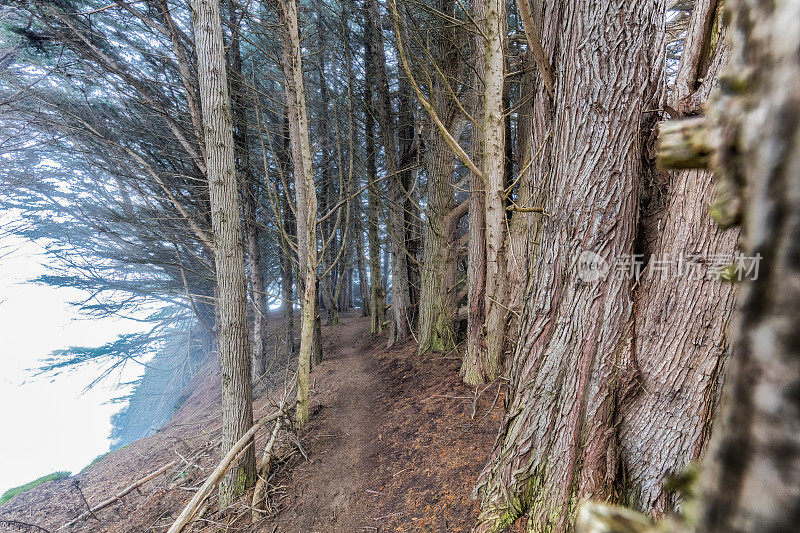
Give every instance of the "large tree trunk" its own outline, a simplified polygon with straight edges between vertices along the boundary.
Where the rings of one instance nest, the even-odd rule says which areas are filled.
[[[218,341],[222,373],[223,453],[227,452],[247,431],[253,424],[251,377],[251,358],[247,327],[246,283],[241,233],[232,118],[228,90],[219,0],[193,0],[194,29],[198,62],[198,76],[207,153],[206,166],[209,185],[212,222],[214,233],[218,304]],[[251,446],[220,486],[220,508],[228,505],[255,482],[255,455]]]
[[[302,279],[301,341],[298,359],[296,419],[298,426],[305,425],[309,416],[310,363],[315,342],[314,335],[317,304],[317,253],[316,234],[317,196],[314,180],[301,57],[296,0],[280,0],[282,59],[289,116],[289,129],[294,169],[295,192],[297,211],[297,231],[300,272]]]
[[[699,279],[678,273],[679,259],[690,260],[692,255],[703,258],[719,268],[732,261],[739,233],[738,229],[721,230],[713,221],[709,212],[715,185],[712,174],[701,169],[656,173],[642,214],[640,250],[647,262],[636,293],[635,341],[639,386],[619,415],[619,433],[629,488],[626,502],[656,516],[673,509],[677,503],[675,495],[664,487],[664,479],[682,471],[706,449],[728,357],[728,328],[734,305],[735,285],[708,274]],[[722,38],[717,37],[718,47],[710,54],[711,26],[703,20],[715,17],[714,0],[696,1],[677,78],[692,89],[691,94],[675,88],[671,101],[672,108],[688,110],[686,103],[690,101],[702,103],[717,82],[717,77],[729,53]],[[714,58],[708,71],[697,71],[697,60],[701,56]],[[709,34],[697,37],[692,30]]]
[[[432,350],[455,349],[457,340],[454,325],[456,310],[456,281],[458,256],[456,230],[459,219],[465,214],[466,202],[455,211],[456,204],[454,187],[455,167],[453,152],[434,124],[425,129],[430,132],[426,157],[427,177],[427,200],[426,204],[418,328],[417,336],[419,353],[423,354]],[[452,29],[441,28],[437,33],[433,45],[433,55],[439,63],[441,73],[433,76],[431,90],[431,102],[436,112],[454,138],[458,138],[466,125],[465,119],[459,116],[456,105],[448,89],[452,79],[456,79],[460,65],[456,39],[457,33]],[[440,0],[436,5],[436,9],[453,17],[455,4],[453,0]]]
[[[390,342],[407,339],[410,334],[411,306],[408,273],[408,261],[405,242],[406,231],[405,214],[406,192],[403,187],[397,144],[395,123],[393,117],[386,66],[386,59],[383,40],[383,33],[379,7],[377,0],[367,0],[368,22],[370,26],[371,46],[373,70],[377,97],[377,113],[381,132],[386,172],[388,211],[388,230],[391,247],[391,308],[393,317]]]
[[[511,368],[508,408],[493,457],[478,486],[482,501],[481,531],[498,531],[521,515],[528,515],[530,531],[570,529],[576,502],[585,497],[611,498],[619,468],[614,431],[615,410],[634,382],[631,354],[633,279],[610,272],[595,279],[577,267],[580,254],[593,253],[609,262],[634,254],[643,148],[640,129],[641,117],[654,104],[653,58],[664,17],[663,2],[630,3],[622,0],[600,3],[583,0],[566,5],[560,18],[557,14],[560,2],[547,2],[545,20],[558,25],[557,81],[553,112],[553,146],[550,172],[540,178],[547,195],[532,271],[535,275],[527,290],[520,337]],[[619,33],[608,34],[608,28],[619,28]]]
[[[421,354],[434,350],[447,350],[456,348],[456,337],[454,326],[456,307],[456,287],[457,261],[456,228],[459,213],[463,215],[463,209],[454,214],[455,200],[453,184],[454,160],[452,151],[439,133],[433,130],[429,143],[427,167],[428,174],[426,222],[422,263],[421,294],[419,312],[418,349]]]
[[[713,139],[711,163],[719,185],[729,179],[738,192],[729,201],[744,201],[745,254],[735,263],[735,277],[747,280],[739,301],[729,374],[725,388],[723,409],[704,464],[699,511],[691,514],[686,528],[663,523],[658,531],[679,531],[751,533],[796,531],[800,518],[800,365],[800,315],[796,312],[800,294],[800,143],[800,94],[794,89],[800,81],[800,32],[783,31],[787,21],[800,21],[800,1],[766,2],[735,0],[727,5],[733,14],[733,38],[732,63],[723,76],[726,81],[709,105],[708,138]],[[582,513],[583,531],[611,531],[608,509],[590,505]],[[684,155],[680,168],[708,159],[707,149],[683,143]],[[625,531],[653,531],[649,524],[641,523]]]

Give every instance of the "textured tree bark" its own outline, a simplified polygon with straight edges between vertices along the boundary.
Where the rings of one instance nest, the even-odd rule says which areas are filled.
[[[396,192],[402,196],[403,226],[403,251],[406,261],[406,274],[408,290],[408,301],[406,315],[406,321],[410,330],[416,329],[420,296],[421,276],[419,260],[422,252],[420,248],[422,235],[419,222],[420,208],[419,188],[416,184],[419,164],[416,107],[416,102],[413,88],[403,70],[399,68],[398,79],[398,145],[399,155],[398,159],[399,181],[400,187]],[[401,18],[400,31],[405,35],[405,27]]]
[[[534,276],[527,289],[519,342],[512,363],[508,407],[493,458],[482,477],[477,491],[482,499],[481,531],[497,531],[526,514],[530,531],[568,530],[573,522],[576,502],[585,497],[612,498],[613,484],[620,468],[613,427],[617,406],[629,391],[634,379],[631,357],[633,307],[632,280],[612,273],[595,279],[581,277],[576,259],[585,251],[611,261],[634,252],[644,144],[640,134],[641,117],[654,103],[656,92],[652,72],[664,10],[663,1],[632,3],[621,0],[599,3],[586,0],[559,6],[560,2],[545,2],[546,21],[557,24],[556,84],[553,108],[553,147],[542,185],[547,194],[533,265]]]
[[[695,98],[698,88],[706,77],[706,70],[709,66],[709,52],[712,40],[712,29],[717,16],[717,5],[723,3],[718,0],[695,0],[681,55],[681,64],[675,80],[673,97],[670,103],[672,107],[682,114],[693,114],[698,112],[704,100]],[[709,73],[713,77],[715,73]]]
[[[302,427],[309,418],[309,379],[311,359],[314,348],[314,335],[317,304],[317,253],[316,234],[317,196],[314,180],[305,96],[298,25],[297,6],[295,0],[280,0],[279,4],[282,21],[281,30],[281,44],[286,96],[289,113],[289,129],[294,167],[294,177],[297,212],[297,228],[300,274],[303,278],[302,288],[301,331],[300,347],[298,358],[296,420],[298,426]]]
[[[721,230],[713,220],[709,211],[716,183],[711,173],[702,169],[657,173],[656,180],[667,179],[642,215],[642,253],[650,259],[642,274],[636,297],[635,342],[639,387],[621,409],[618,427],[628,486],[627,503],[656,516],[675,508],[676,496],[664,488],[664,478],[680,473],[705,450],[728,358],[728,331],[736,294],[736,285],[712,276],[700,279],[676,273],[678,258],[695,255],[711,262],[731,264],[739,234],[738,229]],[[678,109],[680,100],[704,101],[695,92],[707,95],[711,87],[717,85],[717,78],[729,52],[722,38],[712,55],[708,49],[711,35],[686,42],[678,77],[695,89],[692,93],[673,92],[671,106]],[[697,72],[697,56],[713,57],[704,81],[692,80],[684,71]],[[698,2],[692,19],[715,18]],[[656,196],[667,199],[663,209]],[[698,52],[693,46],[707,47]],[[701,153],[703,148],[691,143]]]
[[[628,503],[657,516],[674,508],[676,502],[663,485],[665,477],[679,473],[704,451],[709,435],[728,354],[727,332],[735,298],[735,285],[719,279],[696,279],[675,276],[670,267],[661,271],[663,261],[675,261],[683,254],[696,254],[705,258],[732,257],[738,235],[738,230],[720,230],[710,218],[707,210],[713,190],[712,176],[707,171],[692,170],[671,173],[672,189],[665,215],[660,219],[661,227],[649,265],[645,268],[637,294],[636,333],[636,359],[639,383],[634,396],[621,408],[619,434],[629,486]]]
[[[476,37],[476,55],[480,58],[477,69],[483,77],[480,94],[480,132],[473,131],[473,139],[480,135],[481,168],[483,175],[472,184],[470,196],[483,196],[472,201],[470,217],[470,262],[475,261],[476,265],[470,265],[468,272],[472,277],[469,289],[469,304],[467,349],[460,373],[467,383],[475,385],[494,380],[499,376],[504,362],[508,316],[507,297],[505,179],[505,124],[503,98],[505,84],[504,69],[504,42],[506,31],[505,4],[498,0],[480,0],[475,3],[475,18],[481,28],[481,35]],[[472,233],[479,228],[483,228],[482,232]]]
[[[198,77],[204,126],[204,134],[207,153],[206,162],[214,236],[218,302],[218,340],[222,374],[223,429],[222,444],[224,454],[249,430],[253,423],[251,376],[251,358],[247,328],[246,285],[241,233],[232,118],[228,90],[219,0],[193,0],[194,29],[198,63]],[[220,508],[229,505],[255,482],[255,455],[251,447],[220,484]]]
[[[455,201],[453,184],[454,162],[452,151],[441,136],[433,130],[429,144],[427,167],[428,175],[426,221],[422,266],[421,291],[418,334],[418,350],[421,354],[455,348],[456,337],[453,323],[456,309],[455,288],[457,265],[456,233],[457,215],[453,212]]]
[[[719,137],[730,142],[715,157],[717,173],[744,185],[745,256],[761,258],[758,278],[745,284],[738,306],[731,364],[719,426],[710,447],[703,487],[704,498],[697,530],[710,533],[795,531],[800,523],[800,370],[800,314],[796,311],[800,295],[800,97],[800,32],[786,29],[800,21],[800,1],[762,2],[754,0],[731,0],[726,3],[733,14],[731,64],[724,75],[723,91],[710,105],[710,115],[718,126]]]
[[[370,275],[370,300],[371,324],[370,329],[372,334],[378,334],[382,333],[386,317],[384,286],[381,270],[381,251],[378,225],[380,206],[380,198],[377,180],[377,149],[375,143],[374,99],[373,82],[376,78],[373,45],[373,36],[374,28],[370,21],[369,7],[365,5],[364,10],[364,30],[365,64],[367,76],[364,98],[366,104],[365,117],[366,168],[368,183],[368,240]]]
[[[242,84],[242,63],[237,13],[232,3],[229,4],[229,18],[232,31],[232,37],[229,49],[230,66],[231,70],[230,85],[234,127],[234,141],[236,152],[236,166],[241,186],[242,216],[245,227],[244,236],[246,252],[249,262],[249,273],[253,320],[253,365],[258,376],[266,374],[268,357],[266,340],[267,314],[266,294],[264,282],[259,233],[256,221],[256,179],[251,173],[248,140],[248,130],[244,92]]]
[[[508,326],[509,344],[514,344],[510,341],[517,337],[525,290],[529,274],[529,226],[542,215],[520,211],[514,211],[509,222],[506,239],[507,291],[505,305],[509,312]],[[534,142],[534,120],[532,107],[523,106],[520,110],[517,130],[518,144],[517,154],[519,171],[518,184],[506,193],[513,196],[511,203],[523,208],[542,205],[534,201],[533,186],[533,167],[541,156],[541,146]],[[537,86],[536,80],[530,59],[526,58],[523,64],[525,71],[521,87],[521,98],[527,98],[532,96]],[[545,94],[540,94],[538,98],[547,98]],[[546,91],[546,85],[542,92]]]
[[[410,334],[411,307],[408,274],[408,260],[406,255],[405,238],[406,234],[405,211],[406,192],[402,185],[395,127],[392,111],[386,67],[386,62],[378,0],[367,0],[368,21],[371,28],[370,34],[372,41],[371,47],[373,68],[377,99],[377,112],[381,133],[386,171],[388,210],[388,230],[391,247],[391,309],[393,318],[390,339],[390,343],[408,338]]]
[[[437,130],[435,124],[425,129],[430,132],[426,157],[427,175],[427,201],[426,205],[418,327],[417,336],[419,353],[423,354],[433,350],[453,349],[457,345],[454,325],[456,306],[457,241],[455,232],[458,221],[465,213],[466,204],[454,213],[456,201],[453,184],[455,167],[453,153],[444,138]],[[450,131],[454,138],[458,138],[465,125],[464,119],[458,116],[458,110],[448,90],[449,81],[457,77],[460,65],[455,29],[442,29],[433,38],[433,55],[440,64],[441,74],[437,73],[432,76],[431,96],[430,100],[437,114]],[[455,2],[451,0],[441,0],[435,5],[438,11],[453,16]]]

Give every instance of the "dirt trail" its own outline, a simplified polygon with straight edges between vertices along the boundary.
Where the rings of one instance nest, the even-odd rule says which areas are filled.
[[[312,371],[313,393],[311,421],[301,434],[309,460],[293,467],[284,481],[288,496],[282,505],[283,510],[270,524],[281,532],[323,533],[369,531],[400,531],[451,532],[468,531],[477,516],[477,503],[469,498],[475,482],[490,453],[504,402],[499,386],[487,387],[482,395],[463,384],[458,376],[459,358],[439,355],[418,356],[413,341],[386,350],[386,336],[367,336],[368,320],[350,315],[338,327],[324,328],[326,361]]]
[[[223,514],[212,508],[206,517],[194,524],[192,531],[315,533],[413,531],[451,533],[470,530],[479,509],[469,495],[491,451],[503,406],[503,393],[496,384],[478,391],[463,384],[458,376],[458,354],[418,356],[413,341],[386,350],[386,336],[369,337],[369,320],[353,314],[344,316],[341,325],[323,328],[324,362],[312,370],[312,417],[298,435],[306,460],[292,452],[292,444],[284,442],[285,458],[272,480],[274,514],[250,525],[249,494]],[[70,532],[125,533],[166,530],[197,488],[220,461],[220,379],[217,362],[210,362],[192,382],[190,395],[170,422],[155,434],[116,451],[73,478],[45,484],[14,498],[0,509],[0,520],[17,520],[53,530],[94,505],[170,461],[184,457],[173,471],[154,479],[116,503],[75,526]],[[271,412],[274,399],[265,394],[255,402],[256,417]],[[257,450],[263,448],[266,431],[257,437]]]
[[[353,318],[345,317],[340,327],[326,329],[323,341],[325,361],[312,372],[312,419],[304,431],[311,442],[309,460],[296,466],[292,473],[294,484],[280,521],[286,520],[304,532],[337,530],[350,531],[353,524],[348,523],[348,511],[352,505],[353,496],[364,490],[360,475],[376,420],[376,406],[382,387],[376,360],[368,365],[368,358],[374,348],[375,340],[365,336],[360,327],[354,327],[354,322],[360,325],[363,321]],[[285,530],[279,525],[280,532]]]

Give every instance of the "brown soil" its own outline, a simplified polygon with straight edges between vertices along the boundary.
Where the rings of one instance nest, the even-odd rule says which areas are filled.
[[[271,478],[270,515],[250,525],[247,496],[222,514],[212,507],[192,530],[215,531],[317,532],[396,531],[455,532],[469,530],[477,515],[477,504],[469,497],[477,476],[488,457],[498,426],[504,398],[497,384],[477,393],[458,380],[458,360],[437,355],[419,357],[412,342],[386,349],[384,337],[368,337],[368,319],[345,315],[340,326],[323,328],[325,361],[312,371],[312,420],[299,434],[299,446],[287,440],[281,444],[279,460]],[[0,520],[17,520],[54,530],[86,509],[81,492],[92,506],[169,462],[178,458],[180,465],[76,526],[71,531],[131,532],[138,531],[165,531],[191,496],[191,489],[200,485],[219,460],[220,416],[219,377],[214,362],[194,379],[189,398],[163,430],[111,454],[81,474],[65,480],[48,483],[18,496],[0,508]],[[255,402],[256,416],[268,413],[275,400],[266,394]],[[262,431],[256,445],[261,449],[267,432]]]

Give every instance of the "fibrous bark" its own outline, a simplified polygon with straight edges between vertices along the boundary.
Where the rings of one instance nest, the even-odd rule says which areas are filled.
[[[456,205],[454,185],[455,169],[454,156],[444,137],[432,126],[425,129],[430,132],[426,157],[427,189],[419,312],[417,339],[420,353],[456,348],[456,338],[454,324],[456,309],[456,279],[458,255],[456,229],[459,220],[465,213],[466,203],[454,212]],[[459,115],[450,84],[457,76],[460,63],[458,56],[456,34],[453,30],[442,29],[436,35],[432,43],[434,57],[440,62],[436,75],[432,76],[431,103],[439,116],[456,139],[466,123]],[[441,12],[452,14],[455,3],[451,0],[440,0],[435,7]]]
[[[712,218],[712,202],[717,181],[710,172],[703,170],[682,170],[655,174],[657,193],[666,200],[663,209],[656,197],[651,198],[650,207],[642,213],[640,249],[648,259],[636,292],[635,357],[639,383],[633,395],[621,410],[619,417],[619,438],[624,458],[627,486],[626,503],[657,516],[674,509],[679,502],[676,496],[664,486],[666,478],[679,474],[706,449],[729,355],[728,332],[737,286],[721,278],[725,268],[733,264],[739,229],[721,229]],[[677,99],[703,100],[695,92],[706,95],[717,82],[717,77],[728,55],[728,47],[720,40],[713,53],[707,48],[700,53],[687,47],[678,75],[685,80],[684,69],[696,71],[695,56],[713,56],[704,82],[689,82],[696,91],[689,94],[676,91],[672,94],[673,108],[678,106]],[[710,270],[701,277],[678,273],[679,261],[692,261],[693,257],[703,258]],[[695,134],[687,138],[695,154],[710,153],[707,146],[698,145]],[[665,162],[663,137],[667,128],[660,128],[660,161]],[[710,17],[698,1],[693,18]],[[694,39],[694,46],[707,46],[711,39]],[[681,122],[696,123],[697,119]]]
[[[504,362],[507,334],[508,309],[505,304],[507,287],[506,252],[505,167],[506,134],[503,99],[505,83],[504,42],[506,31],[505,4],[498,0],[481,0],[475,3],[475,17],[481,29],[480,35],[476,37],[477,70],[482,74],[482,80],[478,81],[480,131],[473,131],[473,152],[480,155],[481,175],[471,177],[470,234],[468,279],[468,320],[467,349],[460,373],[466,382],[474,385],[497,379]]]
[[[227,452],[247,431],[253,424],[251,375],[251,358],[247,325],[246,286],[236,172],[233,127],[226,75],[225,56],[218,0],[193,0],[195,38],[198,60],[198,73],[207,157],[206,162],[214,239],[218,302],[217,306],[219,355],[222,369],[223,434],[222,439],[223,452]],[[255,454],[249,449],[220,485],[220,507],[226,507],[255,482]]]
[[[366,104],[365,115],[365,131],[366,169],[368,184],[368,209],[367,226],[370,278],[370,310],[371,324],[370,329],[372,334],[381,334],[386,318],[384,283],[381,268],[381,248],[379,238],[379,226],[380,198],[378,186],[377,169],[377,149],[375,141],[374,99],[373,82],[375,75],[374,52],[372,48],[374,39],[372,34],[375,30],[370,20],[369,7],[365,5],[364,12],[364,30],[365,64],[367,76],[367,82],[365,86],[364,99]]]
[[[232,3],[229,7],[229,18],[233,33],[229,49],[231,74],[230,79],[231,101],[233,110],[234,132],[234,141],[236,149],[236,165],[241,187],[242,216],[244,224],[244,241],[249,265],[248,274],[250,282],[253,322],[253,364],[258,377],[266,373],[268,356],[266,339],[267,317],[267,306],[260,243],[260,234],[256,220],[257,189],[255,176],[251,173],[248,140],[248,126],[242,80],[242,64],[239,29],[237,25],[237,12]]]
[[[320,342],[314,342],[317,313],[317,252],[316,235],[317,195],[314,180],[306,105],[298,24],[297,7],[295,0],[280,0],[279,5],[282,23],[281,30],[281,44],[286,96],[289,113],[289,134],[292,151],[297,218],[296,222],[298,245],[299,272],[302,279],[301,339],[298,361],[296,419],[298,426],[305,425],[309,416],[309,380],[311,359],[315,344],[321,350]]]
[[[528,516],[529,531],[566,530],[574,518],[575,503],[583,497],[610,498],[619,467],[613,428],[617,405],[626,396],[633,382],[631,343],[633,311],[632,279],[611,275],[590,281],[579,276],[576,261],[584,251],[611,260],[634,253],[644,143],[640,135],[641,116],[653,103],[655,92],[651,69],[664,12],[663,2],[632,3],[619,0],[601,3],[582,1],[559,7],[560,2],[545,2],[546,13],[564,12],[547,21],[558,24],[558,45],[550,170],[541,179],[547,194],[532,269],[534,276],[529,285],[520,327],[521,335],[512,363],[508,408],[493,458],[478,485],[484,508],[479,527],[484,531],[499,531],[520,516]]]

